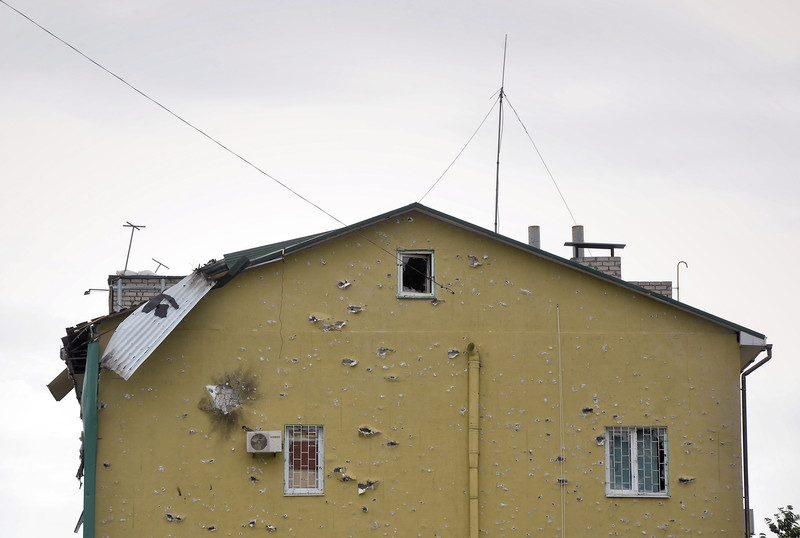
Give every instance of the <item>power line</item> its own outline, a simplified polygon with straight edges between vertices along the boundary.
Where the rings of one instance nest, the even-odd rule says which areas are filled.
[[[61,43],[68,47],[88,61],[116,79],[169,114],[224,150],[282,187],[294,195],[345,227],[348,225],[318,205],[296,191],[218,140],[173,111],[169,108],[133,85],[80,50],[14,7],[10,5],[4,0],[0,0],[1,3],[21,16]],[[394,258],[398,259],[397,253],[388,250],[357,230],[354,232],[371,244]],[[430,282],[451,293],[455,293],[452,289],[438,282],[432,277],[425,274],[411,266],[412,270],[419,273]]]
[[[137,93],[162,109],[221,148],[285,189],[343,226],[347,226],[345,223],[321,207],[276,178],[246,158],[201,129],[143,91],[139,89],[117,74],[104,66],[77,48],[3,0],[0,2],[72,50]]]

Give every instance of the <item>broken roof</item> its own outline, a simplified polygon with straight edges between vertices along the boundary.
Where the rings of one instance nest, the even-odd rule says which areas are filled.
[[[104,351],[101,362],[127,380],[135,371],[210,290],[213,284],[201,272],[195,272],[140,306],[117,327]]]

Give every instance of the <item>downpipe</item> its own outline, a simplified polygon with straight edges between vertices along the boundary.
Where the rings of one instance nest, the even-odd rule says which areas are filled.
[[[749,471],[748,448],[747,423],[746,390],[746,376],[762,366],[772,358],[772,344],[768,344],[763,348],[768,353],[766,357],[750,368],[744,371],[741,375],[742,424],[743,464],[744,498],[745,538],[749,538],[755,534],[751,524],[750,512],[749,489]]]
[[[469,473],[469,538],[479,538],[479,487],[478,480],[479,446],[479,398],[480,356],[474,343],[470,342],[467,346],[466,350],[468,357],[468,447]]]

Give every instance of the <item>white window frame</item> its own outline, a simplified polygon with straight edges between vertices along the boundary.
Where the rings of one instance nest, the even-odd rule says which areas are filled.
[[[430,299],[435,298],[435,288],[434,284],[435,266],[434,250],[398,250],[396,259],[397,265],[397,298],[417,298]],[[426,274],[421,276],[423,276],[426,290],[421,292],[404,288],[404,274],[406,270],[406,259],[411,257],[418,258],[425,258],[429,261],[426,266]]]
[[[606,485],[606,497],[657,497],[664,498],[669,497],[669,481],[668,464],[669,446],[666,426],[615,426],[606,428],[605,437]],[[640,477],[639,452],[647,448],[640,447],[637,441],[637,435],[640,431],[644,433],[654,434],[658,436],[658,452],[655,456],[658,468],[658,479],[663,488],[658,491],[644,491],[645,481],[644,477]],[[630,488],[615,487],[615,460],[617,456],[627,459],[630,476]],[[614,435],[627,436],[627,450],[615,451]]]
[[[312,425],[293,424],[284,426],[284,496],[318,496],[324,494],[324,429],[322,425]],[[314,434],[316,454],[315,461],[315,469],[293,469],[294,458],[293,453],[293,443],[297,437],[308,435],[313,432]],[[306,484],[297,483],[306,480]],[[305,471],[305,476],[301,475]]]

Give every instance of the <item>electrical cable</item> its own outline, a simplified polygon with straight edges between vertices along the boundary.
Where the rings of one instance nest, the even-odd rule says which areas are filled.
[[[421,203],[424,198],[431,192],[450,169],[462,154],[481,128],[499,101],[499,98],[496,98],[493,103],[490,109],[484,117],[477,128],[451,162],[433,184],[418,201]]]
[[[348,225],[309,199],[302,195],[249,160],[213,137],[154,98],[150,96],[81,51],[28,16],[9,4],[4,0],[0,0],[0,2],[40,29],[90,62],[166,112],[227,152],[294,195],[345,227]],[[358,231],[354,232],[374,246],[398,259],[396,252],[391,252],[362,234]],[[432,277],[428,276],[412,266],[411,269],[420,273],[430,282],[451,293],[456,294],[452,289],[439,283]]]
[[[556,181],[546,162],[527,129],[510,100],[507,94],[505,94],[505,98],[515,115],[536,152],[555,187],[575,225],[577,225],[577,222],[569,206]]]
[[[342,225],[347,227],[345,223],[321,207],[262,169],[246,158],[213,137],[143,91],[139,89],[77,48],[14,7],[10,5],[4,0],[0,0],[0,2],[8,7],[33,24],[78,54],[140,95],[165,111],[172,116],[246,164],[288,191]]]

